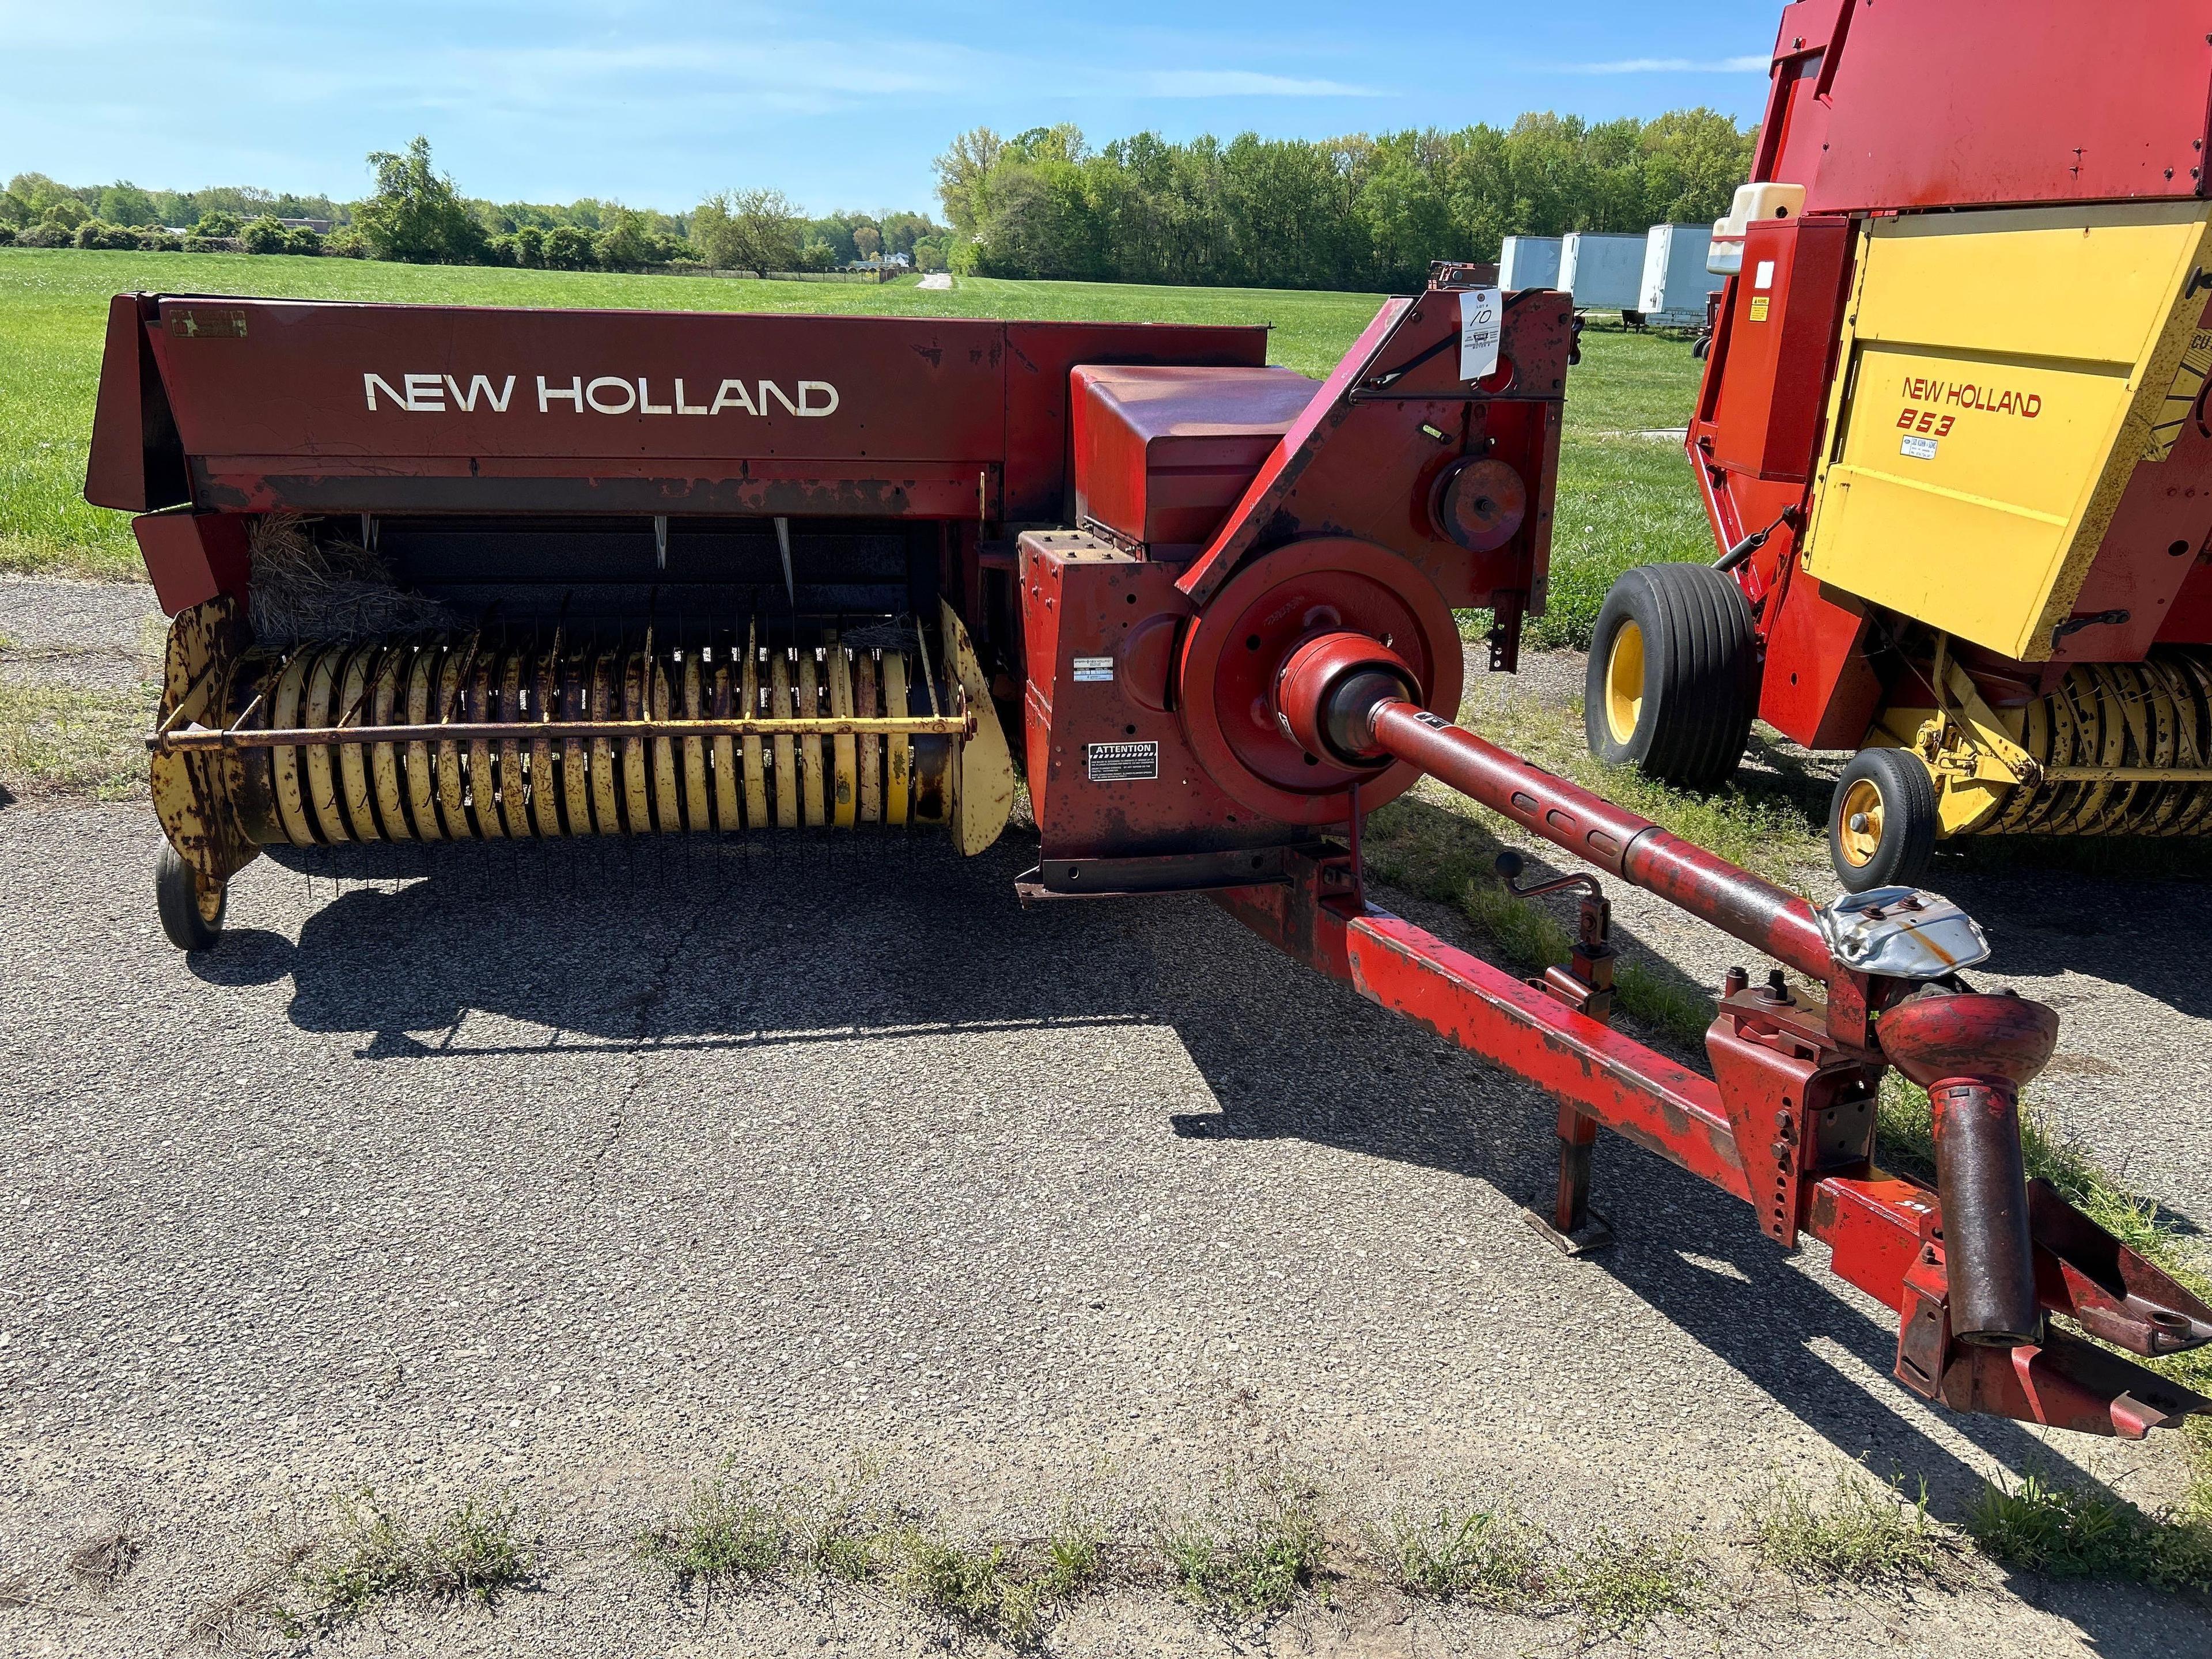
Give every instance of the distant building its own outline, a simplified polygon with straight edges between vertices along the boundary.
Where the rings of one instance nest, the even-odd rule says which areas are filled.
[[[331,232],[334,222],[329,219],[313,218],[282,218],[277,222],[288,230],[307,228],[320,235],[326,235]]]

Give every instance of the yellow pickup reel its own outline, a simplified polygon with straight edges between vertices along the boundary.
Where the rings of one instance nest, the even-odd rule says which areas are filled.
[[[1936,706],[1897,705],[1883,711],[1865,749],[1848,764],[1838,781],[1831,812],[1831,849],[1839,877],[1853,890],[1918,881],[1937,841],[1990,835],[2184,836],[2212,833],[2212,647],[2160,647],[2141,662],[2073,665],[2051,692],[2016,707],[1996,709],[1939,641],[1931,680],[1941,689]]]
[[[552,629],[542,643],[455,630],[265,649],[253,645],[233,601],[221,598],[179,614],[170,631],[161,722],[149,740],[154,804],[167,839],[157,867],[157,902],[166,933],[180,949],[206,949],[220,937],[228,881],[265,845],[491,840],[943,827],[964,854],[981,852],[1002,830],[1013,801],[1012,761],[974,646],[950,607],[941,609],[935,641],[910,621],[850,632],[747,627],[715,640],[656,641],[653,631]]]

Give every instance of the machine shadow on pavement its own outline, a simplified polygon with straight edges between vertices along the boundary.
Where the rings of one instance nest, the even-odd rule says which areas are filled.
[[[1931,881],[1983,922],[1997,950],[1984,974],[2001,978],[2007,972],[2042,976],[2069,973],[2135,989],[2188,1018],[2212,1020],[2212,977],[2206,975],[2203,956],[2203,918],[2212,912],[2212,885],[2203,878],[2106,876],[2045,867],[2017,857],[2002,860],[1971,857],[1939,862]]]
[[[1982,1474],[1907,1419],[1912,1398],[1887,1380],[1896,1358],[1894,1324],[1860,1315],[1816,1269],[1808,1271],[1747,1225],[1741,1203],[1625,1139],[1607,1136],[1597,1146],[1591,1200],[1615,1231],[1612,1246],[1563,1267],[1564,1275],[1607,1273],[1834,1446],[1877,1474],[1926,1480],[1935,1511],[1954,1522],[1982,1486]],[[1433,1061],[1454,1053],[1440,1040],[1414,1030],[1401,1035],[1397,1079],[1320,1079],[1287,1090],[1266,1043],[1248,1042],[1230,1008],[1205,994],[1174,1024],[1222,1105],[1218,1116],[1178,1116],[1176,1133],[1195,1139],[1304,1139],[1360,1154],[1409,1162],[1486,1182],[1517,1205],[1547,1197],[1557,1168],[1550,1103],[1508,1072],[1476,1063],[1468,1085],[1441,1097],[1424,1085]],[[1955,1415],[1942,1419],[1979,1449],[2014,1471],[2050,1462],[2050,1448],[2021,1425],[1998,1418]],[[1570,1291],[1556,1303],[1529,1304],[1528,1322],[1557,1325],[1561,1341],[1601,1346],[1611,1339],[1577,1313]],[[1850,1370],[1821,1357],[1814,1346],[1825,1339],[1847,1355]],[[1525,1249],[1547,1261],[1552,1248],[1530,1230]],[[1346,1018],[1386,1022],[1389,1015],[1355,1008]]]
[[[787,838],[762,849],[740,842],[613,840],[502,847],[278,848],[276,856],[313,900],[297,945],[276,933],[235,927],[218,950],[189,958],[195,974],[215,983],[294,981],[289,1018],[302,1030],[369,1033],[362,1056],[564,1046],[709,1048],[842,1038],[856,1030],[1130,1023],[1145,1018],[1137,1004],[1082,977],[1006,973],[1006,956],[1023,942],[998,926],[997,908],[1012,909],[1007,855],[965,865],[939,843],[875,836],[859,842]],[[485,1038],[460,1029],[476,1013],[549,1029],[550,1037]]]
[[[1219,1105],[1218,1114],[1173,1115],[1171,1133],[1188,1140],[1292,1139],[1472,1177],[1519,1204],[1553,1179],[1553,1108],[1534,1086],[1292,965],[1201,896],[1052,903],[1020,912],[1010,888],[1026,848],[1012,836],[981,858],[961,861],[946,848],[787,839],[764,851],[711,842],[285,850],[262,880],[311,882],[314,903],[296,945],[272,932],[234,927],[218,950],[188,958],[199,978],[222,985],[294,981],[289,1018],[302,1030],[363,1033],[362,1060],[576,1048],[732,1049],[908,1031],[1142,1024],[1171,1028]],[[1980,1487],[1981,1474],[1909,1420],[1907,1395],[1887,1383],[1896,1336],[1755,1233],[1738,1201],[1624,1140],[1607,1136],[1600,1144],[1593,1200],[1616,1228],[1614,1247],[1553,1272],[1549,1247],[1531,1231],[1523,1247],[1563,1294],[1526,1312],[1566,1342],[1605,1344],[1573,1304],[1573,1277],[1607,1273],[1838,1449],[1876,1472],[1926,1480],[1937,1511],[1954,1520]],[[2018,1423],[1960,1415],[1945,1419],[1980,1450],[2014,1470],[2049,1460],[2049,1449]],[[1816,1351],[1824,1339],[1847,1357],[1848,1370]]]

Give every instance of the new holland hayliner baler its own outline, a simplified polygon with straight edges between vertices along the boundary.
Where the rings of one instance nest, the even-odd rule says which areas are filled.
[[[1464,659],[1455,609],[1492,611],[1491,666],[1512,667],[1522,615],[1541,601],[1571,315],[1562,293],[1501,294],[1488,267],[1439,266],[1424,294],[1389,301],[1324,383],[1266,367],[1263,329],[415,307],[125,295],[112,307],[87,495],[131,511],[172,632],[152,762],[164,925],[188,949],[216,943],[228,880],[264,845],[640,836],[913,836],[941,825],[963,854],[987,848],[1006,823],[1018,755],[1041,845],[1021,890],[1030,902],[1201,890],[1287,953],[1545,1087],[1559,1102],[1559,1185],[1534,1220],[1565,1249],[1590,1245],[1590,1146],[1603,1124],[1739,1196],[1778,1245],[1826,1240],[1838,1273],[1897,1310],[1899,1378],[1951,1407],[2130,1437],[2212,1405],[2130,1360],[2212,1340],[2212,1311],[2023,1172],[2015,1098],[2056,1041],[2052,1011],[1960,978],[1984,949],[1972,921],[1934,896],[1901,890],[1824,912],[1456,726]],[[1652,889],[1796,971],[1720,986],[1705,1076],[1613,1030],[1607,901],[1585,875],[1574,962],[1528,982],[1368,904],[1361,877],[1360,817],[1427,773],[1617,878]],[[1877,1085],[1893,1065],[1930,1088],[1939,1127],[1934,1189],[1872,1164]]]
[[[1922,880],[1938,840],[1987,834],[2212,836],[2212,185],[2206,154],[2212,98],[2212,4],[2204,0],[1802,1],[1784,10],[1752,178],[1714,234],[1725,285],[1687,448],[1722,556],[1714,571],[1680,566],[1631,570],[1600,616],[1585,706],[1589,742],[1599,757],[1702,790],[1735,770],[1753,714],[1808,749],[1852,750],[1830,805],[1831,859],[1847,890]]]

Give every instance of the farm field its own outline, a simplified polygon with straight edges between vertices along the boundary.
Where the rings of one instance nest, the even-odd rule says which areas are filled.
[[[477,305],[781,311],[1024,319],[1264,323],[1273,326],[1270,360],[1318,377],[1332,368],[1381,301],[1373,295],[960,279],[951,290],[922,291],[911,280],[884,286],[406,265],[327,258],[0,249],[0,570],[137,579],[140,566],[125,516],[89,507],[80,497],[107,301],[112,294],[135,290]],[[1581,645],[1613,574],[1630,563],[1703,556],[1708,536],[1684,464],[1673,443],[1633,434],[1679,426],[1687,418],[1698,371],[1681,338],[1593,330],[1584,335],[1584,360],[1571,381],[1553,568],[1553,612],[1534,628],[1538,645]]]

